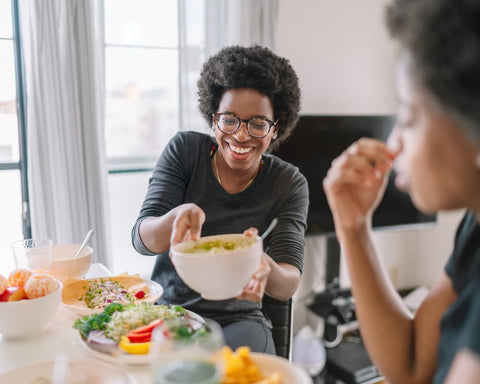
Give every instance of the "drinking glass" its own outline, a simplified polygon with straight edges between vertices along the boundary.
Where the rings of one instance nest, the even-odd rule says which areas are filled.
[[[28,268],[34,270],[45,271],[49,271],[51,262],[52,240],[44,238],[32,238],[30,239],[19,240],[12,243],[12,247],[14,258],[16,268]]]
[[[167,319],[153,330],[152,334],[150,350],[153,366],[153,383],[158,384],[219,384],[223,373],[222,348],[224,344],[223,334],[220,326],[215,322],[209,319],[205,320],[187,316],[182,318]]]

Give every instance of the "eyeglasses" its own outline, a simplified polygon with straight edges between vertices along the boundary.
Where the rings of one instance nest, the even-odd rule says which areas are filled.
[[[233,134],[237,132],[240,128],[242,122],[246,123],[246,128],[249,135],[256,138],[262,138],[268,135],[272,127],[278,123],[278,120],[274,122],[268,119],[261,117],[256,117],[249,119],[241,119],[231,113],[212,113],[213,120],[219,130],[226,134]]]

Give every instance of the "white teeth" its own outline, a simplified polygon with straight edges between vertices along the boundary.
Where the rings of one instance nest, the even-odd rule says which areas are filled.
[[[235,152],[241,154],[246,153],[252,151],[253,148],[243,148],[234,146],[230,144],[230,148]]]

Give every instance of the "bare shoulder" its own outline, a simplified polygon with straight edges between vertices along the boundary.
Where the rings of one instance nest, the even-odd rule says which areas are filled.
[[[455,358],[451,368],[445,382],[447,384],[454,384],[458,383],[469,384],[480,384],[480,356],[472,351],[468,349],[463,349],[458,352]]]

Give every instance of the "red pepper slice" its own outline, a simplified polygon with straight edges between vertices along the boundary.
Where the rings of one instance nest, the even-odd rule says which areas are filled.
[[[136,328],[128,332],[127,335],[128,337],[128,334],[143,333],[150,332],[150,334],[155,327],[163,322],[163,319],[157,319],[155,320],[154,320],[148,324],[147,325]]]
[[[130,332],[126,334],[128,338],[131,343],[138,343],[149,342],[151,339],[152,332],[136,333],[130,333]]]

